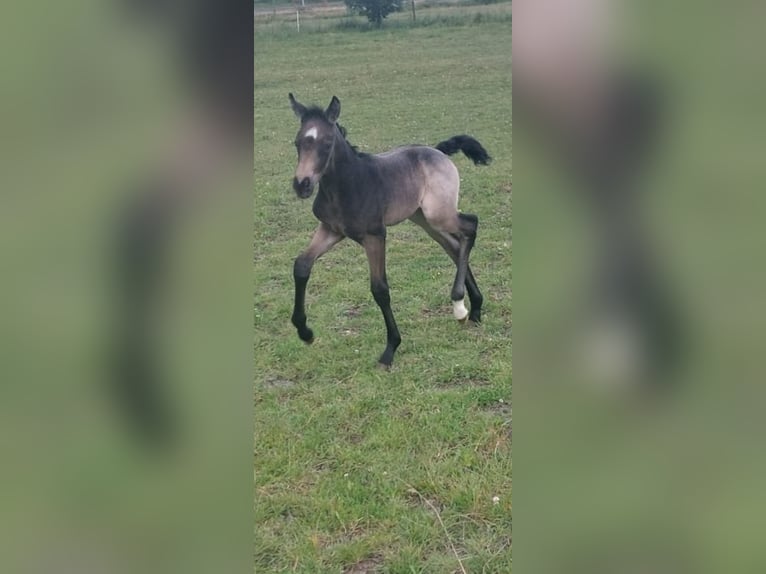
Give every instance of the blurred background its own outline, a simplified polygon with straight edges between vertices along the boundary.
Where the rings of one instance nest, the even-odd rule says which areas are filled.
[[[0,353],[0,477],[0,569],[5,572],[227,572],[251,568],[252,362],[252,4],[72,0],[54,4],[6,3],[2,9],[2,169],[0,173],[0,289],[3,305]],[[516,178],[516,417],[518,565],[522,572],[762,572],[766,567],[762,544],[765,462],[762,452],[763,240],[764,130],[763,5],[756,2],[620,2],[605,0],[515,0],[513,30]]]
[[[0,290],[3,309],[0,333],[0,477],[0,570],[6,572],[230,572],[251,569],[252,511],[252,3],[75,0],[52,5],[8,2],[2,7],[2,169],[0,173]]]
[[[764,310],[762,194],[766,171],[763,159],[764,79],[757,61],[763,50],[763,5],[755,2],[718,3],[515,0],[513,34],[515,185],[514,320],[515,469],[518,572],[754,572],[766,569],[766,556],[758,539],[763,526],[765,461],[761,453],[763,370],[760,360]]]

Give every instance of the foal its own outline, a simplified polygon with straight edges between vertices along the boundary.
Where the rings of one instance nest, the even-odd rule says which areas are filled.
[[[309,198],[318,182],[319,190],[313,205],[313,213],[320,222],[307,249],[298,256],[294,264],[295,298],[292,320],[300,338],[307,343],[313,342],[313,332],[307,325],[304,307],[305,291],[313,263],[346,236],[364,247],[369,262],[372,296],[382,311],[387,331],[387,345],[379,360],[382,366],[389,368],[401,339],[391,308],[385,261],[386,227],[409,219],[421,227],[440,244],[456,264],[457,271],[451,293],[454,315],[461,322],[468,318],[477,324],[481,318],[482,296],[467,261],[476,237],[478,219],[475,215],[458,213],[459,178],[457,168],[447,156],[461,151],[476,164],[487,165],[491,158],[479,142],[468,136],[456,136],[433,147],[411,145],[372,155],[357,152],[345,139],[345,130],[336,123],[340,113],[340,102],[334,95],[327,109],[303,106],[289,93],[290,106],[302,123],[295,142],[299,158],[292,187],[300,198]],[[470,300],[470,315],[463,302],[466,289]]]

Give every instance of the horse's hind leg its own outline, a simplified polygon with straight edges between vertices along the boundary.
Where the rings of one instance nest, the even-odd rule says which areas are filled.
[[[441,231],[432,226],[426,219],[421,211],[417,211],[410,219],[425,230],[436,242],[440,244],[459,269],[460,264],[461,242],[456,236],[446,231]],[[467,214],[469,219],[475,218],[472,228],[472,238],[470,242],[470,248],[466,245],[464,285],[468,292],[471,307],[469,319],[476,323],[481,322],[481,310],[483,302],[483,298],[469,264],[468,256],[475,240],[476,232],[476,225],[479,219]],[[455,294],[462,303],[463,295],[456,293],[453,286],[452,300],[456,301]],[[466,316],[461,312],[462,320]],[[456,275],[456,283],[458,278]]]
[[[469,316],[469,320],[475,323],[481,323],[481,312],[483,301],[483,297],[479,289],[470,267],[468,264],[465,284],[467,289],[471,306]]]
[[[460,213],[456,215],[458,219],[459,232],[455,234],[459,242],[457,267],[457,271],[451,294],[454,314],[459,321],[464,321],[469,314],[464,305],[465,287],[468,274],[468,260],[476,238],[476,234],[478,226],[478,217],[471,214],[464,214]]]
[[[465,283],[468,293],[471,307],[470,309],[469,320],[475,323],[481,323],[481,313],[483,302],[483,297],[479,289],[469,263],[467,261],[466,266],[466,278]]]
[[[307,321],[304,308],[306,287],[314,262],[322,255],[328,251],[336,244],[343,239],[343,236],[322,223],[317,228],[307,249],[296,258],[294,265],[295,297],[292,321],[298,332],[299,337],[306,343],[313,343],[313,331],[307,327]]]

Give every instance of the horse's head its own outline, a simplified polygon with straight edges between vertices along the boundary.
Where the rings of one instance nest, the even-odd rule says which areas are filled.
[[[295,100],[291,92],[289,98],[292,109],[301,122],[301,126],[294,141],[298,154],[298,162],[293,182],[293,188],[298,196],[305,199],[311,196],[315,186],[329,166],[334,152],[336,131],[336,122],[340,113],[340,101],[334,95],[326,111],[315,107],[307,108]]]

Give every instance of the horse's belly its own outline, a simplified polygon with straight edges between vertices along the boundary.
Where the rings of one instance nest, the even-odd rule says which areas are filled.
[[[411,193],[408,197],[401,195],[394,195],[385,210],[384,215],[384,224],[387,226],[395,225],[411,217],[419,207],[419,194]]]
[[[406,210],[408,211],[399,210],[391,213],[387,213],[384,219],[385,226],[392,226],[398,224],[412,216],[415,211],[415,209],[411,210]]]

